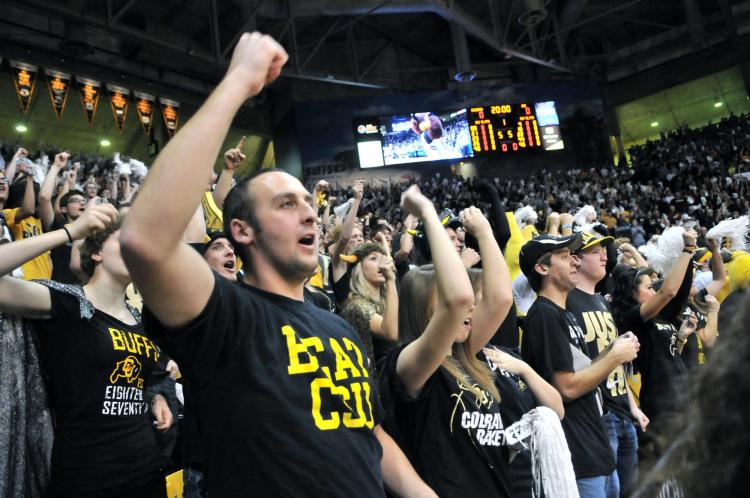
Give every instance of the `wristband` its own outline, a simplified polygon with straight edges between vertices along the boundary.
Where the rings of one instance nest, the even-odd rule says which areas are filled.
[[[64,230],[68,238],[70,243],[73,243],[73,239],[67,227],[67,225],[63,225],[62,229]]]
[[[573,224],[563,224],[562,223],[561,228],[565,229],[566,228],[573,228]]]
[[[686,247],[686,248],[683,249],[682,252],[688,254],[692,256],[695,252],[695,249],[692,249],[692,250]]]

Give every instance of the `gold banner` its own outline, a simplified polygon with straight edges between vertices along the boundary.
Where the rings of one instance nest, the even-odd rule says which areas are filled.
[[[38,66],[16,61],[9,60],[14,83],[21,106],[24,115],[28,112],[32,99],[35,88],[36,81],[38,73]]]
[[[99,98],[101,91],[101,83],[98,81],[80,77],[76,77],[79,86],[79,90],[81,94],[81,98],[84,110],[90,126],[92,125],[96,114]]]
[[[50,96],[53,108],[58,119],[61,119],[64,112],[71,80],[71,75],[63,72],[47,69],[45,69]]]
[[[178,110],[180,105],[179,102],[159,97],[159,99],[161,106],[162,114],[167,131],[170,138],[174,136],[179,122]]]
[[[139,120],[146,135],[149,136],[153,120],[155,97],[152,95],[140,92],[133,92],[136,100],[136,107]]]
[[[127,111],[129,102],[128,99],[130,92],[130,90],[126,88],[108,84],[107,89],[109,93],[110,101],[116,125],[119,131],[122,132],[124,128],[125,121],[127,116]]]

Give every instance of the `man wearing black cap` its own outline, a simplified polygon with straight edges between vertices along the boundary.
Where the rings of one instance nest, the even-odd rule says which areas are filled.
[[[566,310],[566,300],[569,292],[576,287],[578,262],[573,254],[582,244],[581,234],[564,237],[542,236],[527,242],[520,251],[520,265],[537,297],[526,317],[522,341],[523,358],[547,381],[559,391],[565,404],[565,417],[562,424],[570,450],[578,487],[581,498],[605,498],[607,478],[616,470],[614,460],[602,419],[601,404],[597,397],[597,386],[616,365],[609,360],[592,363],[585,353],[586,349],[584,335],[574,315]],[[617,364],[634,359],[638,344],[631,340],[617,342],[610,358],[617,358]]]
[[[646,429],[649,420],[640,410],[629,392],[624,369],[612,349],[618,336],[638,341],[630,331],[619,335],[607,300],[594,290],[598,283],[606,277],[607,248],[615,240],[611,237],[585,231],[582,235],[582,244],[575,253],[579,262],[577,287],[567,295],[567,309],[572,312],[583,329],[589,357],[597,362],[602,361],[613,366],[612,370],[599,380],[605,414],[603,418],[615,460],[617,471],[607,482],[607,496],[629,496],[636,478],[638,442],[634,422],[640,423],[642,431]],[[578,386],[579,392],[589,386]]]

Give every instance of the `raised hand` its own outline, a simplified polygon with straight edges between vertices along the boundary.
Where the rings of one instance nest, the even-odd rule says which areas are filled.
[[[677,335],[679,340],[684,341],[691,335],[696,331],[698,321],[697,317],[695,313],[691,313],[682,323]]]
[[[228,150],[224,154],[224,159],[225,169],[230,170],[234,170],[245,160],[246,156],[242,153],[242,149],[244,148],[246,136],[242,136],[238,143],[236,147]]]
[[[717,298],[710,294],[708,294],[705,298],[706,303],[708,307],[708,311],[709,313],[714,312],[718,312],[720,309],[721,304],[720,303]]]
[[[358,180],[353,186],[354,195],[354,199],[357,200],[361,200],[363,196],[364,188],[364,183],[360,180]]]
[[[115,207],[110,204],[100,204],[89,207],[73,222],[67,226],[70,236],[75,240],[84,238],[96,232],[103,230],[112,223],[116,221],[118,217],[118,213]]]
[[[378,267],[380,271],[383,275],[387,281],[391,281],[395,280],[395,275],[396,269],[392,258],[381,254]]]
[[[280,75],[283,65],[288,61],[288,54],[281,45],[268,35],[263,35],[257,32],[243,34],[235,47],[225,79],[241,83],[246,89],[246,99],[255,96],[267,85],[273,82]]]
[[[465,209],[458,215],[463,225],[467,232],[477,237],[482,234],[493,233],[489,222],[479,209],[473,206]]]
[[[417,185],[412,185],[407,190],[402,193],[400,205],[403,211],[408,215],[412,215],[418,218],[423,218],[430,210],[434,211],[434,207],[431,201],[423,195]]]
[[[694,229],[690,229],[683,232],[682,236],[685,247],[691,247],[695,248],[697,242],[698,234]]]
[[[13,154],[12,161],[17,161],[28,156],[28,152],[25,148],[19,147],[17,151]]]
[[[55,155],[53,166],[60,168],[64,167],[70,157],[70,153],[64,151]]]

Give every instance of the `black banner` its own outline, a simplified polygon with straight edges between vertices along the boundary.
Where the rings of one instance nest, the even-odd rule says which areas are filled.
[[[126,118],[127,117],[128,101],[130,90],[126,88],[108,84],[107,89],[109,93],[110,101],[116,125],[119,131],[123,131]]]
[[[79,77],[75,77],[78,83],[84,110],[90,126],[92,125],[96,114],[99,98],[101,91],[101,83],[98,81]]]
[[[30,106],[34,91],[39,67],[21,62],[9,60],[14,83],[21,106],[23,114],[27,113]]]
[[[136,101],[136,107],[139,120],[146,135],[149,136],[153,120],[155,97],[152,95],[136,91],[134,94]]]
[[[63,72],[47,69],[45,69],[52,106],[58,119],[61,119],[64,112],[71,80],[71,75]]]
[[[179,122],[178,110],[180,105],[179,102],[159,97],[159,99],[161,106],[164,123],[170,138],[174,136]]]

